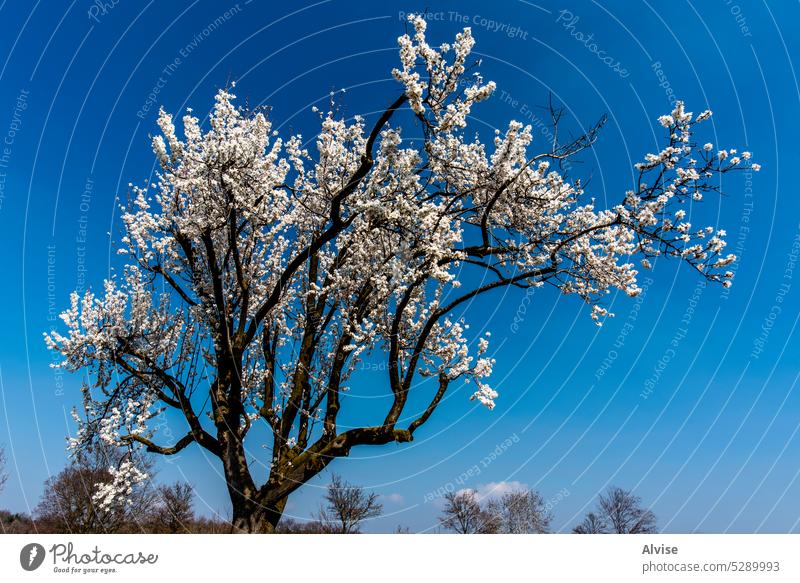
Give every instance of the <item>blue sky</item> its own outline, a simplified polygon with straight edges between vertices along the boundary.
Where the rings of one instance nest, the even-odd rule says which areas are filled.
[[[542,290],[528,296],[507,292],[472,304],[467,314],[474,328],[493,331],[498,407],[490,413],[468,401],[468,388],[454,391],[412,444],[361,449],[332,469],[384,495],[385,516],[366,527],[370,531],[393,530],[399,523],[419,532],[436,528],[437,490],[515,482],[537,488],[554,506],[554,528],[568,531],[609,483],[631,488],[652,506],[663,529],[675,532],[784,532],[800,530],[800,399],[797,362],[800,285],[797,272],[800,205],[791,176],[798,156],[800,94],[795,70],[800,40],[790,26],[800,18],[798,3],[734,1],[654,3],[642,2],[397,2],[143,2],[76,2],[0,2],[0,235],[6,272],[0,291],[0,442],[6,449],[11,477],[0,497],[0,507],[25,512],[37,502],[44,480],[65,465],[64,436],[75,429],[67,413],[78,400],[78,377],[56,376],[41,337],[74,288],[96,287],[118,261],[112,241],[120,235],[114,197],[153,175],[149,141],[159,104],[171,112],[208,110],[216,89],[235,79],[239,98],[272,106],[271,118],[282,131],[314,136],[313,104],[326,104],[330,90],[347,89],[341,101],[344,114],[373,114],[396,98],[398,87],[389,73],[397,61],[395,38],[404,31],[403,13],[430,8],[429,38],[447,42],[462,26],[472,26],[484,76],[499,85],[494,98],[473,111],[476,128],[504,127],[511,118],[535,124],[550,93],[566,107],[566,129],[577,133],[606,113],[610,117],[594,151],[573,168],[574,175],[589,179],[589,195],[613,205],[631,184],[633,164],[659,142],[658,116],[671,110],[670,96],[677,95],[693,111],[715,111],[700,140],[751,151],[764,170],[753,176],[726,176],[724,198],[709,198],[694,211],[702,222],[727,228],[731,250],[741,255],[732,289],[704,285],[685,266],[661,261],[647,274],[645,295],[636,300],[615,296],[611,301],[616,317],[598,330],[579,301]],[[160,465],[160,480],[186,479],[196,487],[200,512],[229,512],[219,466],[196,448]],[[326,474],[296,492],[286,513],[304,518],[316,507]],[[351,398],[356,413],[371,411],[381,372],[363,371],[367,381],[354,386]]]

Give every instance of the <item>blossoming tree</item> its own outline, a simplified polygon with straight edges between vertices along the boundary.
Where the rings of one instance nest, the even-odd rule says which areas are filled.
[[[195,444],[220,460],[232,503],[234,528],[251,532],[271,532],[280,518],[289,494],[356,446],[410,442],[455,383],[473,380],[472,398],[491,409],[498,394],[487,382],[493,366],[486,337],[471,339],[460,312],[472,299],[509,287],[526,288],[550,285],[591,305],[597,324],[608,314],[601,301],[613,289],[638,294],[636,260],[646,267],[655,256],[679,257],[707,279],[730,285],[723,231],[691,226],[685,205],[718,188],[711,180],[717,174],[743,168],[758,169],[748,154],[696,146],[691,133],[711,112],[694,116],[679,102],[672,113],[659,119],[666,133],[664,148],[638,164],[638,182],[612,207],[600,210],[581,188],[553,168],[594,143],[597,127],[568,145],[555,142],[532,154],[532,128],[514,120],[487,145],[466,128],[472,107],[491,96],[495,83],[484,82],[468,60],[474,41],[467,28],[451,44],[429,45],[423,18],[410,17],[413,34],[400,36],[399,97],[369,126],[360,116],[348,121],[331,111],[320,115],[321,127],[314,148],[306,149],[300,135],[278,138],[265,114],[238,109],[230,90],[219,91],[207,128],[189,112],[183,118],[183,138],[178,135],[171,115],[161,111],[153,147],[161,167],[156,183],[135,189],[122,219],[125,233],[120,250],[128,259],[123,275],[106,280],[102,292],[71,295],[71,307],[61,315],[67,331],[45,335],[49,347],[63,355],[62,368],[90,373],[73,448],[85,449],[102,442],[130,450],[98,495],[98,503],[112,504],[147,476],[136,465],[137,451],[171,456]],[[365,358],[381,358],[392,403],[371,426],[342,428],[336,420],[348,401],[345,391]],[[153,418],[166,408],[176,411],[185,424],[185,434],[168,443]],[[406,408],[410,390],[425,392],[427,406],[411,411]]]

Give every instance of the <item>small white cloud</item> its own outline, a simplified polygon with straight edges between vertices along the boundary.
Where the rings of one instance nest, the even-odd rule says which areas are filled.
[[[492,482],[479,486],[476,491],[479,499],[482,500],[486,498],[495,498],[500,497],[507,493],[514,491],[525,490],[529,489],[527,485],[518,481],[501,481],[499,482]]]
[[[401,494],[397,493],[393,493],[386,495],[381,496],[388,501],[395,504],[401,504],[404,502],[404,498]]]

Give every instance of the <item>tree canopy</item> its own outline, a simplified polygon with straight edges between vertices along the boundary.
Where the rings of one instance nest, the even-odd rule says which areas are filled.
[[[102,289],[72,294],[70,307],[61,315],[66,331],[45,334],[48,346],[62,355],[61,368],[90,374],[72,448],[78,450],[99,443],[171,456],[195,443],[222,462],[236,528],[252,532],[274,529],[291,493],[353,447],[411,441],[454,383],[473,382],[472,399],[492,409],[499,394],[488,381],[495,361],[489,350],[489,334],[475,339],[461,310],[474,298],[508,287],[524,289],[546,285],[590,304],[592,317],[599,325],[608,312],[602,301],[612,289],[636,296],[638,263],[647,269],[655,256],[684,260],[701,276],[729,286],[734,255],[724,253],[724,230],[690,223],[690,204],[719,189],[715,175],[743,168],[758,169],[748,154],[697,145],[692,133],[712,112],[690,113],[681,102],[659,120],[664,129],[664,147],[637,163],[638,179],[613,207],[603,208],[557,167],[594,144],[602,121],[576,140],[549,143],[534,152],[532,127],[514,120],[485,142],[468,126],[472,108],[491,97],[496,84],[484,81],[470,57],[474,41],[467,27],[450,44],[429,45],[424,18],[410,16],[411,33],[399,37],[400,66],[392,71],[400,86],[397,95],[375,120],[341,118],[336,107],[319,113],[321,129],[309,148],[301,135],[279,136],[265,111],[237,108],[233,85],[219,91],[206,125],[188,109],[179,135],[173,116],[162,110],[152,145],[161,169],[154,183],[133,187],[122,217],[124,270],[108,279]],[[367,357],[383,359],[392,401],[372,425],[344,428],[337,422],[349,386],[357,380],[358,363]],[[99,496],[109,507],[146,476],[130,455],[114,469]],[[153,417],[166,407],[185,420],[185,434],[169,444],[157,432]],[[422,410],[406,410],[411,390],[428,393]]]

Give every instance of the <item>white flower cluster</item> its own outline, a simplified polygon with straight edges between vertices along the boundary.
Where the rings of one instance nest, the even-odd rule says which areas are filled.
[[[408,15],[408,21],[415,28],[413,38],[406,34],[398,38],[402,69],[393,69],[393,76],[404,85],[411,109],[422,118],[429,109],[433,114],[432,127],[436,132],[466,127],[466,120],[473,105],[490,97],[496,87],[494,82],[483,83],[481,77],[476,74],[463,88],[463,92],[454,98],[450,98],[462,89],[459,85],[466,70],[466,63],[475,43],[470,27],[457,34],[453,44],[442,44],[438,50],[429,45],[426,39],[426,21],[421,15]],[[425,67],[425,79],[417,67],[420,62]],[[446,54],[454,52],[452,63],[447,63]]]
[[[631,251],[643,254],[642,266],[648,268],[653,257],[663,255],[682,258],[710,280],[721,282],[723,286],[729,287],[734,273],[721,269],[737,260],[735,255],[722,253],[726,246],[725,231],[711,226],[696,228],[686,219],[688,203],[702,201],[705,193],[719,191],[719,185],[710,179],[718,175],[738,170],[759,170],[760,166],[751,162],[752,153],[744,152],[737,156],[737,149],[720,150],[714,155],[714,145],[706,142],[699,149],[691,137],[696,125],[710,118],[712,114],[707,110],[696,116],[685,110],[684,102],[678,101],[672,113],[659,118],[660,123],[669,131],[669,144],[657,154],[646,154],[645,160],[636,166],[640,173],[637,190],[628,192],[624,204],[616,209],[620,222],[637,235],[635,245]]]
[[[117,466],[112,465],[108,469],[110,475],[112,479],[110,482],[97,485],[97,490],[93,496],[94,501],[103,509],[110,509],[120,502],[129,502],[135,486],[139,483],[145,481],[149,476],[137,468],[135,464],[129,459],[125,459]]]
[[[471,395],[471,400],[477,400],[490,410],[496,406],[494,400],[499,394],[484,381],[492,374],[496,360],[485,355],[489,346],[490,332],[486,332],[484,337],[479,337],[476,356],[470,355],[469,342],[465,334],[470,327],[462,320],[452,322],[448,317],[435,325],[430,335],[430,339],[422,356],[425,366],[419,370],[423,376],[443,376],[452,381],[461,378],[467,382],[474,380],[479,389]]]

